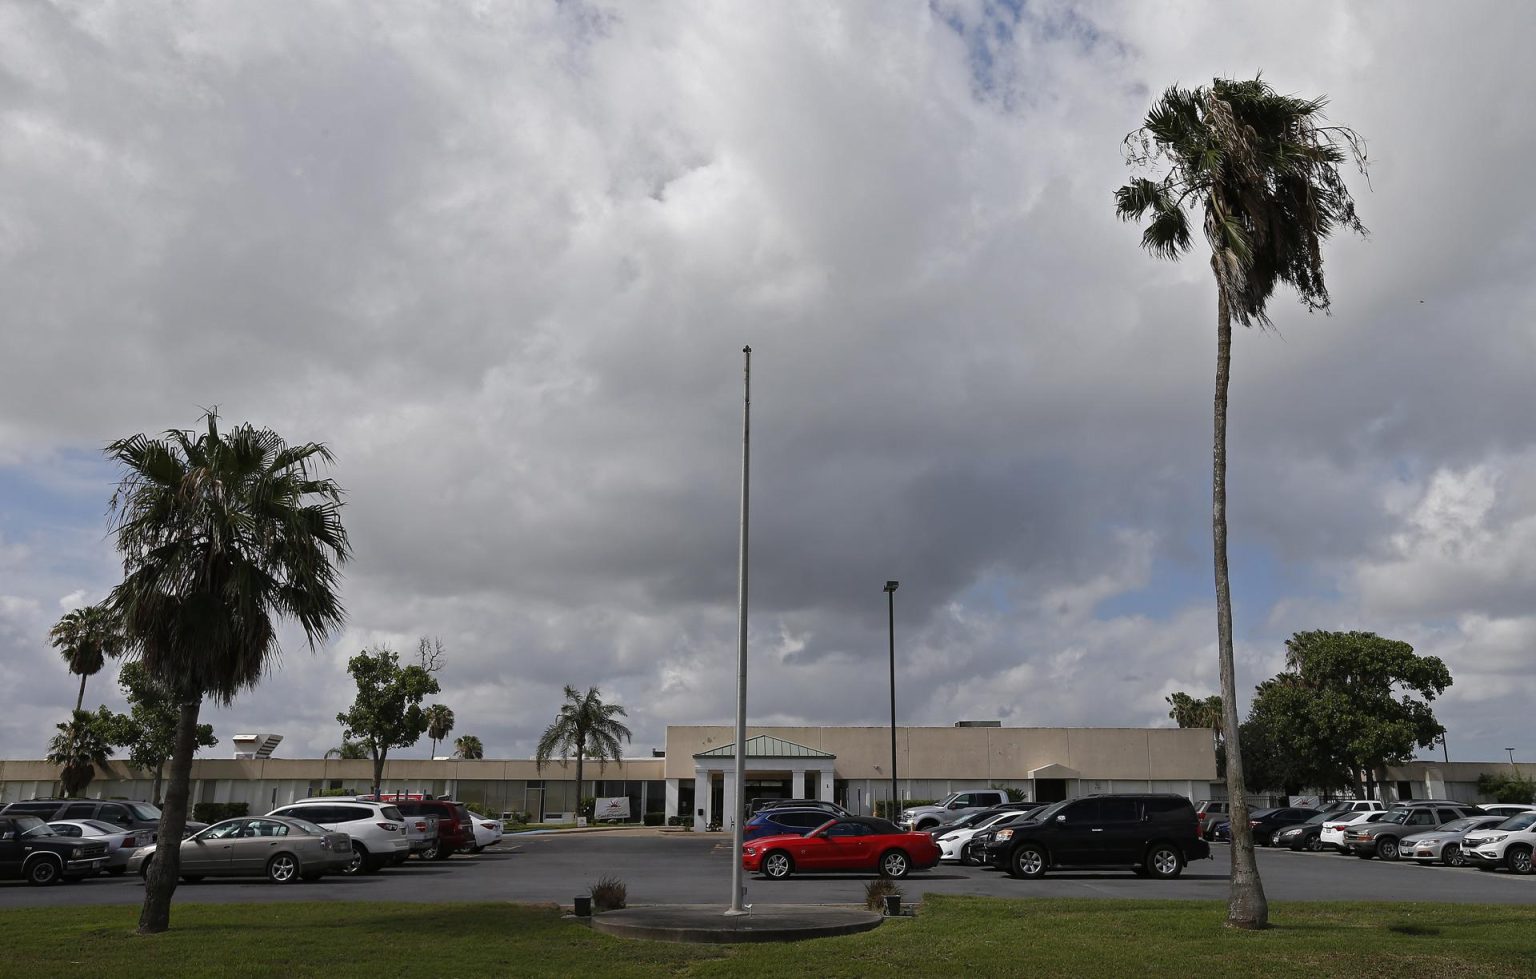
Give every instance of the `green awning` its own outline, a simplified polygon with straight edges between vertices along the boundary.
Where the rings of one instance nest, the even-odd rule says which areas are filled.
[[[772,758],[777,759],[790,758],[835,759],[835,755],[782,739],[764,735],[747,738],[745,757],[750,758]],[[734,742],[694,754],[693,758],[733,758],[737,755]]]

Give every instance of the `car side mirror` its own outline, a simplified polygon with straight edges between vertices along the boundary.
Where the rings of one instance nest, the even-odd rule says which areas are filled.
[[[1063,813],[1056,816],[1056,822],[1061,823],[1066,823],[1066,817]]]

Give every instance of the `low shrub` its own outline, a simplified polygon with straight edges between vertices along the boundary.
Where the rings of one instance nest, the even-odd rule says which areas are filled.
[[[649,812],[644,814],[643,823],[646,826],[661,826],[666,821],[665,812]]]
[[[194,804],[192,812],[192,819],[199,822],[213,823],[232,818],[243,817],[249,815],[249,804],[245,802],[231,802],[225,803],[203,802]]]
[[[611,876],[604,876],[591,886],[590,893],[594,911],[618,910],[626,907],[627,889],[625,884],[618,878]]]
[[[885,898],[890,895],[901,896],[902,892],[895,881],[885,878],[879,878],[869,882],[866,886],[866,907],[873,911],[882,911],[885,906]]]
[[[873,815],[893,821],[897,821],[900,815],[900,809],[930,805],[937,801],[936,799],[906,799],[901,802],[899,807],[892,808],[889,800],[876,800],[873,805]]]

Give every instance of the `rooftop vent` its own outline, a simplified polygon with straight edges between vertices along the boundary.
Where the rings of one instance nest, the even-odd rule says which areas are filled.
[[[259,734],[237,734],[232,738],[235,748],[234,759],[269,759],[283,739],[283,735],[279,734],[257,733]]]
[[[960,728],[1001,728],[1001,720],[962,720],[955,723],[955,727]]]

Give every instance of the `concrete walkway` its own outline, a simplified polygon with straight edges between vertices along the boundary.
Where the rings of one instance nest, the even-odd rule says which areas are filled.
[[[589,918],[592,929],[619,937],[677,942],[712,943],[782,942],[849,934],[874,929],[883,922],[881,913],[843,905],[790,905],[756,906],[746,915],[726,916],[721,905],[653,905],[598,913]]]

